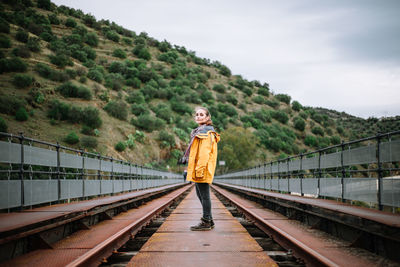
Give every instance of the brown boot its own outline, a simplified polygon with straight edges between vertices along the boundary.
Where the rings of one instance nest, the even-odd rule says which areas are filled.
[[[190,229],[192,231],[207,231],[212,229],[214,227],[211,224],[212,220],[208,220],[203,218],[201,218],[201,222],[197,225],[195,226],[191,226]]]

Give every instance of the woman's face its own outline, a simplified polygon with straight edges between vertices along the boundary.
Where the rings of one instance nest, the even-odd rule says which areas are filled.
[[[197,124],[201,125],[205,123],[209,120],[209,116],[207,116],[206,111],[202,109],[197,109],[199,110],[196,110],[195,116],[195,120]]]

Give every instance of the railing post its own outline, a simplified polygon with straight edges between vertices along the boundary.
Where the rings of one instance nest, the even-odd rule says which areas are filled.
[[[21,204],[20,208],[22,211],[25,203],[24,188],[24,166],[23,168],[24,162],[24,147],[23,143],[24,139],[24,136],[22,132],[20,132],[20,137],[19,137],[21,148],[21,159],[19,172],[19,176],[21,183]]]
[[[101,167],[101,162],[102,162],[100,153],[99,152],[97,157],[99,161],[99,166],[98,173],[97,173],[100,186],[100,196],[102,193],[102,182]],[[83,182],[84,184],[84,181]]]
[[[322,177],[321,164],[321,150],[318,150],[318,196],[320,196],[321,192],[321,190],[320,181]]]
[[[304,156],[302,152],[300,155],[300,170],[299,168],[300,176],[300,192],[301,196],[304,196],[303,189],[303,181],[304,177],[303,168],[303,156]]]
[[[342,191],[341,194],[342,202],[345,202],[344,197],[344,180],[346,173],[345,174],[344,159],[344,150],[345,144],[344,146],[344,142],[342,139],[341,146],[341,165],[342,169],[341,186]]]
[[[266,181],[267,177],[266,168],[266,162],[264,162],[264,169],[263,182],[264,186],[263,187],[265,191],[266,189]]]
[[[280,186],[280,180],[281,176],[280,171],[280,161],[278,158],[277,162],[278,170],[278,192],[281,193]]]
[[[273,174],[272,170],[272,166],[273,164],[271,160],[270,165],[270,175],[271,173],[270,178],[270,190],[272,191],[273,190],[272,185]]]
[[[129,162],[129,174],[130,188],[129,192],[133,191],[132,190],[132,165],[130,161]]]
[[[112,191],[111,195],[114,195],[114,181],[113,166],[113,159],[111,156],[111,174],[110,178],[112,183]]]
[[[56,175],[57,179],[57,196],[58,202],[60,201],[61,197],[61,189],[60,172],[60,146],[59,142],[56,143],[57,159]]]
[[[290,183],[289,181],[291,176],[290,174],[289,165],[289,161],[290,157],[288,157],[287,160],[287,181],[288,191],[290,194]]]
[[[383,180],[382,166],[380,153],[381,147],[381,140],[382,136],[379,132],[376,137],[377,139],[377,155],[378,173],[378,204],[379,210],[383,210],[382,200],[382,178]]]

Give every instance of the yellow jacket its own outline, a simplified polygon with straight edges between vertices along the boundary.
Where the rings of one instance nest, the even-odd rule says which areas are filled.
[[[212,183],[216,166],[217,156],[217,144],[220,139],[220,135],[216,132],[212,126],[207,126],[203,131],[195,136],[191,147],[189,156],[187,172],[187,181],[192,181],[198,183]]]

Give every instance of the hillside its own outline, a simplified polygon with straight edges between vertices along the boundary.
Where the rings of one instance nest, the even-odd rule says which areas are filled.
[[[176,169],[176,163],[188,141],[190,132],[196,125],[192,118],[194,106],[204,105],[210,109],[215,126],[222,135],[219,159],[226,160],[229,168],[236,168],[334,144],[356,136],[354,131],[373,134],[388,127],[376,127],[376,119],[367,120],[320,108],[304,107],[286,94],[271,94],[268,82],[250,81],[239,75],[232,75],[228,67],[219,62],[197,57],[196,53],[181,46],[154,39],[146,33],[138,33],[106,20],[98,20],[93,16],[65,6],[58,7],[47,0],[7,0],[0,4],[0,130],[15,133],[23,132],[26,136],[101,153],[118,158],[151,166]],[[238,160],[237,143],[228,136],[233,132],[238,133],[255,144],[251,160],[245,163]],[[397,123],[381,124],[399,129],[398,117]]]

